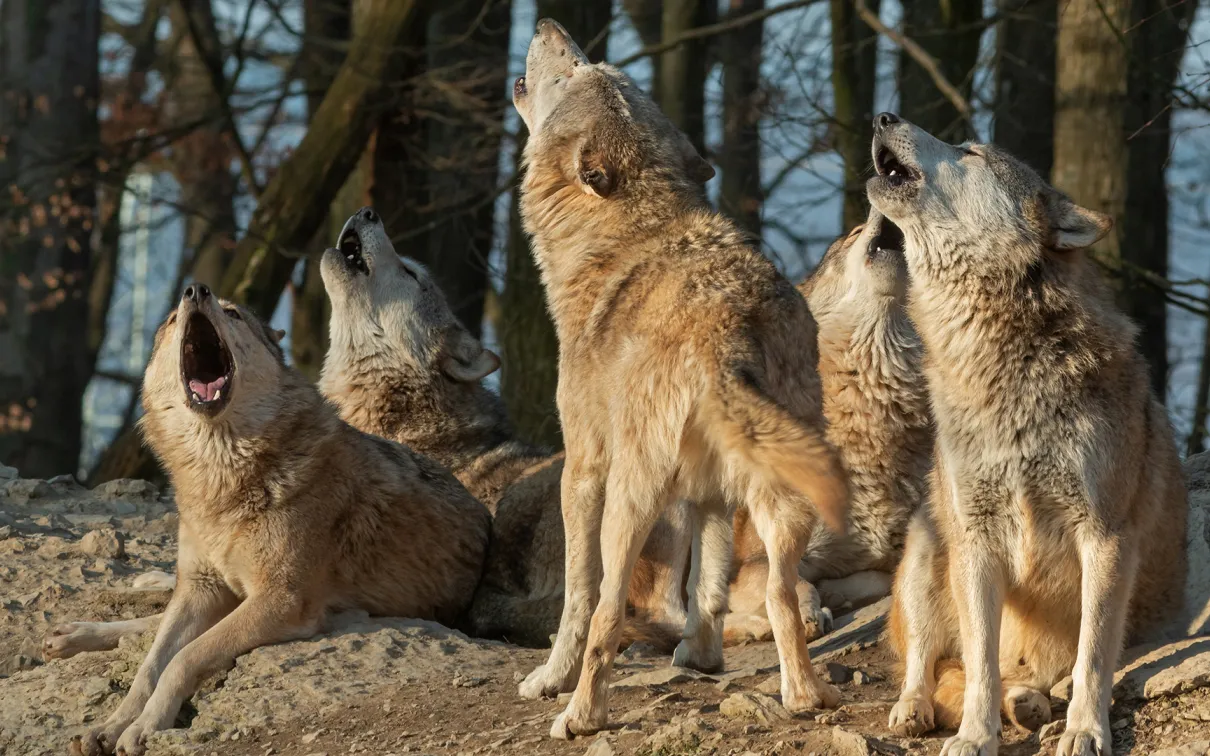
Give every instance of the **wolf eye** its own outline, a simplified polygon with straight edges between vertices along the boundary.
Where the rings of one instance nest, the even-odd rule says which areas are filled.
[[[981,157],[980,153],[977,152],[969,147],[964,146],[962,149],[966,155],[974,156],[977,157]]]
[[[236,320],[242,320],[242,317],[238,310],[234,308],[224,308],[224,312],[229,316]]]
[[[177,314],[175,311],[171,313],[166,322],[167,325],[171,325],[176,322],[177,318]]]
[[[864,224],[859,224],[850,231],[847,238],[850,239],[854,238],[860,234],[864,228]]]

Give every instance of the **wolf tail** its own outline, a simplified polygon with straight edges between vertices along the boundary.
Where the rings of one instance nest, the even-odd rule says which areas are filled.
[[[715,442],[746,461],[765,475],[788,486],[809,498],[826,524],[836,532],[843,534],[849,505],[848,477],[836,451],[824,436],[822,428],[811,426],[794,417],[759,388],[751,377],[740,372],[728,372],[723,379],[715,411]]]

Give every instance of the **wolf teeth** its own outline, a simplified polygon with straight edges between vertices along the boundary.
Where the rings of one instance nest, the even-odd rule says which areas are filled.
[[[192,392],[193,399],[198,402],[201,402],[202,400],[200,396],[197,392]]]
[[[894,177],[898,175],[898,174],[897,170],[892,169],[889,173],[889,177]]]
[[[216,390],[213,401],[218,401],[221,397],[221,388],[220,390]]]

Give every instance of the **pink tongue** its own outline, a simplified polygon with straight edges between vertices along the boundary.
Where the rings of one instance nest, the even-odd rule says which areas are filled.
[[[226,377],[221,377],[211,382],[207,383],[194,379],[189,382],[190,390],[199,396],[202,401],[213,401],[220,389],[222,389],[226,382]]]

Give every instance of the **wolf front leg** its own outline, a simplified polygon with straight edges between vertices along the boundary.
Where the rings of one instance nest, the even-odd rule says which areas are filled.
[[[1123,639],[1128,607],[1138,563],[1138,547],[1134,540],[1122,534],[1109,535],[1082,533],[1079,539],[1081,569],[1081,617],[1077,654],[1073,674],[1073,693],[1067,719],[1067,728],[1056,749],[1056,756],[1110,756],[1112,747],[1109,712],[1113,679]]]
[[[141,714],[125,729],[117,743],[118,752],[130,756],[140,756],[146,752],[146,735],[171,726],[183,702],[196,691],[197,687],[208,675],[232,665],[238,656],[263,645],[308,637],[318,631],[322,609],[298,595],[280,594],[258,595],[253,594],[211,628],[183,648],[169,663]]]
[[[566,460],[561,481],[561,503],[565,535],[564,601],[556,640],[546,663],[534,669],[519,686],[519,694],[527,700],[553,696],[572,689],[579,674],[593,609],[599,596],[601,573],[600,538],[602,512],[604,505],[604,470],[598,461],[604,458],[599,447],[578,451],[572,435],[568,434]]]
[[[960,544],[949,544],[956,554],[951,566],[950,578],[959,620],[966,677],[962,721],[957,735],[947,740],[942,749],[942,756],[995,756],[999,746],[1001,685],[998,657],[1000,626],[1004,597],[1003,570],[998,553],[999,546],[977,527],[967,529]]]
[[[88,756],[99,756],[113,753],[122,734],[138,718],[160,682],[162,674],[179,651],[210,628],[237,605],[237,598],[219,579],[204,573],[192,573],[183,576],[168,605],[151,648],[136,674],[130,690],[119,707],[102,726],[92,731],[83,739],[73,742],[72,751]]]

